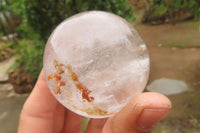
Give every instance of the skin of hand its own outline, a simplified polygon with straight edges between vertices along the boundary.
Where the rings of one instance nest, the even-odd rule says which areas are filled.
[[[81,121],[82,117],[70,111],[60,104],[54,97],[51,93],[47,85],[43,70],[42,70],[39,77],[37,82],[32,92],[25,103],[21,112],[19,125],[18,129],[18,133],[81,133]],[[136,97],[119,112],[115,115],[107,119],[90,119],[86,132],[87,133],[150,133],[155,126],[157,122],[164,118],[170,111],[171,107],[171,103],[168,98],[158,93],[147,92],[141,94]]]

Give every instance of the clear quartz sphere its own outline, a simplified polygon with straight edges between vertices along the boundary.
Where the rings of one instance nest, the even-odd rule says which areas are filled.
[[[93,118],[105,118],[113,115],[121,110],[132,99],[143,91],[148,79],[149,71],[149,58],[146,46],[136,30],[124,19],[116,15],[110,13],[99,11],[91,11],[78,14],[71,17],[59,24],[49,38],[45,49],[43,65],[46,78],[50,90],[55,97],[63,106],[76,113],[83,116]]]

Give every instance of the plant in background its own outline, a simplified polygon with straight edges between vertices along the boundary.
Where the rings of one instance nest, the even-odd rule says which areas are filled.
[[[15,54],[15,52],[11,47],[11,43],[7,42],[8,43],[2,42],[0,45],[0,61],[2,61],[8,58],[9,58]]]
[[[200,13],[200,1],[196,0],[171,0],[168,4],[169,9],[174,10],[188,10],[192,12],[194,16],[194,20],[195,19],[197,20],[200,16],[199,17]]]
[[[20,56],[15,64],[15,68],[23,69],[23,72],[31,75],[34,80],[36,79],[38,74],[42,67],[42,59],[43,55],[44,45],[48,37],[54,28],[62,21],[66,18],[71,16],[77,13],[90,10],[102,10],[115,13],[121,16],[130,21],[134,21],[134,11],[132,7],[128,4],[128,0],[98,0],[96,1],[90,0],[44,0],[46,1],[41,0],[6,0],[7,4],[7,10],[11,10],[17,14],[17,15],[21,16],[23,20],[21,24],[17,29],[18,36],[21,38],[25,38],[13,44],[13,45],[17,52]]]
[[[66,18],[71,16],[77,13],[90,10],[101,10],[105,11],[112,12],[121,16],[130,21],[134,21],[133,9],[127,2],[127,0],[98,0],[94,2],[93,0],[49,0],[45,1],[37,0],[25,0],[26,9],[25,7],[26,13],[27,22],[35,31],[35,32],[39,34],[41,39],[47,39],[50,34],[55,27],[62,21]]]
[[[34,81],[36,80],[39,73],[42,68],[42,62],[44,46],[44,42],[40,41],[35,41],[23,39],[17,42],[17,46],[15,46],[16,51],[19,55],[19,57],[16,61],[16,62],[12,67],[12,69],[23,69],[23,72],[27,73],[28,76],[30,76],[32,81]]]
[[[12,0],[1,0],[0,3],[0,32],[4,33],[3,34],[3,35],[7,35],[12,34],[15,32],[15,28],[19,25],[21,21],[21,17],[17,15],[16,15],[15,11],[14,13],[10,6],[11,5],[10,2]]]
[[[149,22],[153,24],[157,24],[169,22],[172,21],[170,22],[182,21],[188,19],[193,18],[196,20],[198,20],[200,16],[200,1],[198,0],[153,0],[153,4],[154,3],[146,12],[144,17],[143,22]]]

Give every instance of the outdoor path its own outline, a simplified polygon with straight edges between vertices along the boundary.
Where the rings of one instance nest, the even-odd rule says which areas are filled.
[[[156,79],[161,78],[170,78],[175,79],[182,80],[186,82],[193,88],[199,88],[199,85],[194,86],[196,80],[200,79],[199,65],[200,59],[200,39],[199,22],[187,21],[189,22],[179,23],[175,25],[170,24],[158,25],[156,26],[140,24],[136,26],[136,30],[137,29],[147,45],[149,52],[151,64],[150,78],[149,83]]]
[[[14,92],[13,87],[9,82],[8,79],[8,74],[7,70],[11,67],[16,59],[16,56],[12,56],[14,57],[11,57],[5,60],[0,62],[0,100],[6,98],[10,94]]]
[[[19,117],[21,110],[25,101],[27,97],[27,95],[22,95],[18,96],[14,96],[0,100],[0,132],[3,133],[15,133],[17,132]]]
[[[8,78],[7,69],[11,67],[16,59],[16,56],[14,56],[10,57],[10,58],[0,62],[0,83],[8,82]]]
[[[9,82],[8,79],[8,75],[7,71],[9,67],[13,64],[16,58],[16,56],[14,56],[10,58],[0,62],[0,133],[15,133],[17,132],[19,117],[22,107],[25,101],[28,96],[28,94],[22,94],[24,95],[17,94],[14,92],[13,87]]]
[[[200,93],[200,41],[199,22],[188,21],[176,24],[177,25],[168,24],[152,26],[153,25],[144,25],[142,24],[136,25],[136,29],[137,29],[147,45],[149,52],[151,64],[150,67],[150,78],[148,84],[149,86],[154,80],[159,80],[164,78],[182,81],[186,83],[190,90],[186,92],[180,94],[172,95],[168,95],[168,96],[172,102],[173,107],[171,112],[156,128],[153,132],[154,133],[200,133],[200,111],[199,113],[200,107],[199,97]],[[169,84],[160,85],[160,90],[164,89]]]

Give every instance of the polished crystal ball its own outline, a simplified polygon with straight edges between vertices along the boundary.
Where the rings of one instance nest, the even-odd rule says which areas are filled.
[[[44,59],[44,70],[47,82],[51,92],[60,103],[71,111],[83,116],[93,118],[105,118],[113,115],[120,110],[136,96],[142,92],[147,82],[149,73],[149,58],[146,46],[136,30],[124,19],[116,15],[110,13],[99,11],[91,11],[78,14],[71,17],[59,24],[49,38],[45,48]]]

